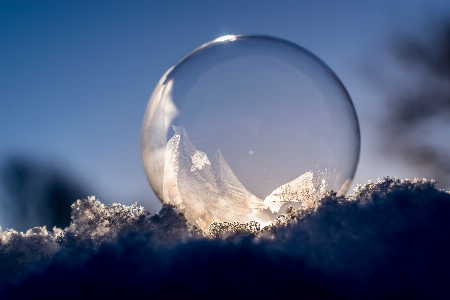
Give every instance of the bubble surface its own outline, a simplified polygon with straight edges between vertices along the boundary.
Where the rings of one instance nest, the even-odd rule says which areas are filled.
[[[344,195],[350,186],[358,163],[360,147],[360,137],[358,121],[352,101],[340,80],[325,63],[304,48],[287,41],[272,37],[253,35],[228,35],[203,45],[191,52],[163,75],[152,94],[144,117],[142,133],[142,153],[145,170],[152,188],[162,202],[175,204],[183,210],[190,221],[206,231],[211,222],[241,222],[258,221],[264,226],[288,205],[304,208],[314,208],[322,196],[331,189]]]

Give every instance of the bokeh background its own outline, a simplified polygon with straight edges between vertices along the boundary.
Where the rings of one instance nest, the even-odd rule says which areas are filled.
[[[164,72],[192,49],[221,35],[237,33],[251,33],[277,36],[299,44],[317,55],[335,71],[351,95],[359,117],[362,139],[361,157],[353,186],[388,176],[403,178],[423,177],[436,179],[442,189],[450,186],[450,2],[444,0],[412,1],[234,1],[176,1],[0,1],[0,225],[3,229],[12,227],[23,230],[40,225],[65,227],[69,223],[70,203],[79,198],[94,194],[104,203],[119,202],[123,204],[138,202],[152,212],[158,211],[161,205],[152,192],[144,173],[140,153],[140,133],[143,114],[152,90]]]

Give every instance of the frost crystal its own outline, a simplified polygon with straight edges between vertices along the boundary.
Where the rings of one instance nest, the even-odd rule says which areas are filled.
[[[212,165],[211,164],[207,157],[206,153],[202,152],[197,150],[192,157],[192,163],[191,172],[194,172],[196,169],[201,170],[203,166],[207,164],[210,165]]]
[[[270,208],[272,212],[278,212],[283,204],[287,203],[296,202],[301,202],[305,208],[310,208],[315,206],[316,200],[316,192],[315,188],[313,184],[313,172],[307,172],[302,175],[294,180],[288,183],[281,186],[272,192],[263,202]]]
[[[187,219],[201,228],[206,233],[213,219],[219,223],[237,222],[244,224],[255,220],[265,226],[270,224],[276,217],[271,213],[277,213],[284,204],[296,202],[303,208],[307,209],[315,207],[317,199],[320,195],[314,184],[315,179],[312,172],[307,172],[290,182],[281,186],[275,190],[263,201],[248,191],[241,183],[233,172],[220,151],[218,149],[210,161],[205,153],[196,149],[183,126],[173,126],[175,134],[167,143],[165,157],[163,188],[163,197],[166,203],[177,205],[185,214]]]

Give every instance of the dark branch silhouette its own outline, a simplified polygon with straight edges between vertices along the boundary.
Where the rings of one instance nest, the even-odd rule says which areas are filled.
[[[440,186],[446,188],[450,187],[450,22],[447,21],[439,25],[434,25],[428,36],[422,38],[407,36],[397,37],[393,44],[393,54],[401,69],[407,72],[406,84],[397,86],[395,94],[387,100],[388,119],[382,122],[384,137],[384,149],[423,170],[426,175],[440,182]]]

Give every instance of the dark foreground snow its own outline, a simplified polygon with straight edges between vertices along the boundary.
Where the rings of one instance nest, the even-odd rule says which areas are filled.
[[[0,299],[113,298],[239,298],[323,297],[344,298],[372,298],[409,296],[413,298],[448,298],[448,282],[450,275],[450,193],[435,188],[433,182],[387,179],[363,186],[349,198],[330,196],[326,197],[316,211],[290,213],[274,227],[253,234],[245,231],[214,237],[206,237],[196,228],[191,226],[175,208],[165,205],[157,215],[150,215],[140,206],[104,205],[93,198],[77,201],[72,207],[72,224],[64,229],[54,229],[50,232],[43,228],[35,228],[23,234],[10,230],[0,232]]]

